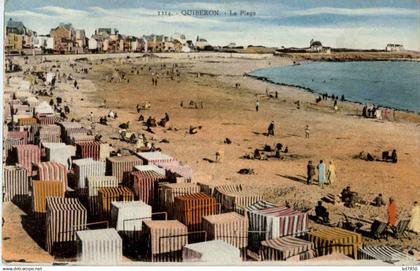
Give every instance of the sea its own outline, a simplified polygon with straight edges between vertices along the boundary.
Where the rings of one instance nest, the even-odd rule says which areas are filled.
[[[359,61],[355,62],[311,62],[295,65],[265,68],[253,71],[249,75],[255,77],[274,83],[301,87],[319,94],[328,93],[328,95],[344,96],[346,100],[366,104],[372,104],[408,111],[420,112],[420,62],[410,61]]]

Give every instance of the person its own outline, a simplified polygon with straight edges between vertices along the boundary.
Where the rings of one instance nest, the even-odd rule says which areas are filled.
[[[259,101],[257,98],[256,103],[256,112],[260,111],[259,110]]]
[[[396,205],[395,201],[393,197],[391,197],[389,198],[388,213],[388,224],[392,226],[395,226],[396,218]]]
[[[314,176],[315,176],[315,169],[314,164],[313,166],[311,159],[309,162],[308,160],[307,169],[307,185],[310,185],[312,181]]]
[[[320,218],[323,223],[329,223],[329,213],[325,207],[323,206],[322,205],[322,201],[318,201],[318,205],[315,208],[315,213],[317,217],[317,219]]]
[[[269,126],[268,129],[267,136],[274,136],[274,121],[272,121]]]
[[[322,189],[323,187],[324,189],[323,185],[324,187],[325,179],[325,163],[324,165],[323,160],[320,160],[320,161],[317,167],[318,169],[318,182]]]
[[[255,149],[254,152],[254,159],[261,160],[261,158],[262,158],[259,150],[257,149]]]
[[[219,163],[221,159],[220,158],[220,152],[216,152],[215,157],[216,155],[215,162],[218,163]]]
[[[305,132],[305,138],[309,138],[310,131],[309,126],[310,125],[306,125]]]
[[[354,207],[353,206],[353,194],[350,189],[350,186],[348,186],[342,190],[341,195],[342,203],[343,201],[344,205],[350,208]]]
[[[413,207],[410,213],[410,221],[408,225],[409,230],[415,232],[417,235],[420,231],[420,206],[418,206],[418,202],[416,200],[413,204]]]
[[[329,163],[329,165],[327,173],[328,182],[331,186],[336,180],[336,168],[334,163],[332,159]]]
[[[338,109],[338,104],[336,99],[334,102],[334,110],[337,111]]]
[[[362,110],[362,116],[366,118],[367,116],[367,105],[365,105]]]
[[[372,205],[376,207],[380,207],[386,205],[384,199],[383,201],[382,195],[380,192],[377,197],[375,197],[372,203]]]
[[[169,117],[168,113],[165,113],[165,117],[164,117],[167,123],[169,121]]]
[[[397,154],[395,148],[392,152],[391,157],[392,163],[397,163],[398,159],[397,158]]]
[[[278,99],[278,91],[275,91],[275,98]]]

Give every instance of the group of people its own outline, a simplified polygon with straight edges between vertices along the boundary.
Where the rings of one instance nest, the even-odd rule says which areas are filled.
[[[316,174],[316,170],[317,168],[318,173],[317,180],[319,185],[323,188],[325,183],[332,184],[336,181],[336,168],[332,159],[329,163],[329,165],[327,169],[322,159],[320,161],[316,168],[311,160],[309,160],[307,166],[307,185],[310,185],[313,181]]]

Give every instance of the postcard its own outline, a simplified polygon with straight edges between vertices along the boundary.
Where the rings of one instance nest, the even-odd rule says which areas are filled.
[[[6,267],[26,265],[107,266],[183,265],[358,266],[406,266],[404,270],[416,270],[420,257],[420,207],[418,203],[420,187],[420,41],[419,37],[420,3],[416,1],[320,1],[310,0],[288,1],[234,1],[176,0],[172,1],[96,0],[51,1],[47,0],[11,0],[4,2],[2,122],[2,264]]]

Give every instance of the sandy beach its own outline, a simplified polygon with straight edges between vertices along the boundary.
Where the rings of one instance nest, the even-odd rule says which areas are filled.
[[[140,54],[64,56],[42,56],[52,62],[45,62],[38,66],[50,67],[54,64],[61,64],[60,72],[74,75],[80,87],[77,91],[70,83],[59,82],[53,97],[61,97],[70,107],[69,119],[80,120],[86,127],[90,127],[89,115],[92,111],[96,123],[94,133],[102,135],[101,141],[111,143],[114,149],[127,148],[134,151],[136,146],[118,140],[119,124],[130,121],[130,130],[144,135],[164,151],[191,166],[194,171],[193,182],[232,183],[242,183],[250,186],[267,200],[277,203],[313,208],[318,200],[330,193],[337,195],[348,185],[364,199],[369,202],[380,192],[386,200],[392,195],[397,201],[397,221],[407,216],[414,200],[419,200],[420,152],[420,116],[414,113],[396,112],[396,121],[383,121],[361,118],[361,105],[348,102],[339,102],[339,111],[334,112],[331,100],[315,104],[316,95],[297,88],[271,84],[243,75],[259,68],[290,65],[295,59],[270,55],[196,53],[192,54],[159,54],[155,57],[144,57]],[[337,169],[337,182],[322,189],[316,184],[306,185],[306,163],[311,159],[316,165],[320,159],[328,162],[333,159]],[[386,206],[379,208],[367,205],[350,209],[340,205],[325,204],[330,213],[331,223],[336,223],[343,219],[342,213],[357,218],[386,221]],[[278,142],[288,147],[289,152],[283,160],[273,159],[266,161],[241,159],[241,157],[267,145],[273,147]],[[139,112],[146,118],[152,116],[158,120],[168,113],[170,118],[166,128],[158,127],[153,129],[154,134],[148,133],[138,120],[136,105],[150,101],[151,109]],[[363,150],[380,157],[382,151],[396,149],[398,153],[398,163],[369,162],[353,158]],[[402,241],[392,238],[380,241],[367,239],[363,243],[384,243],[419,248],[420,242],[418,235]],[[126,73],[130,82],[106,82],[106,76],[112,76],[115,68]],[[109,121],[107,126],[99,124],[99,117],[107,115],[110,110],[118,113],[118,119]],[[165,72],[172,69],[172,64],[177,64],[180,75],[172,80]],[[270,138],[264,135],[271,120],[275,122],[275,136]],[[75,63],[76,70],[87,66],[90,70],[88,74],[75,73],[69,63]],[[202,127],[196,135],[188,134],[189,125]],[[242,175],[237,172],[243,168],[254,169],[253,175]],[[14,227],[4,227],[3,236],[14,235]],[[158,86],[152,86],[152,72],[159,73]],[[216,152],[222,152],[222,163],[212,163]],[[197,109],[187,108],[190,100],[204,106]],[[18,74],[12,74],[11,89],[18,84]],[[270,93],[278,92],[278,99],[265,96],[267,87]],[[305,139],[305,125],[310,125],[310,139]],[[29,64],[41,61],[41,56],[29,58]],[[2,248],[15,246],[19,243],[5,242]],[[259,113],[254,109],[257,96],[260,102]],[[311,221],[310,227],[324,227]],[[294,103],[298,100],[302,102],[299,110]],[[233,144],[223,144],[226,138],[231,140]],[[86,56],[88,61],[73,61]],[[24,64],[22,57],[13,60]],[[105,98],[106,108],[99,107]],[[12,208],[4,208],[3,212],[9,212]],[[170,143],[160,143],[164,138]],[[48,101],[51,97],[39,97]]]

